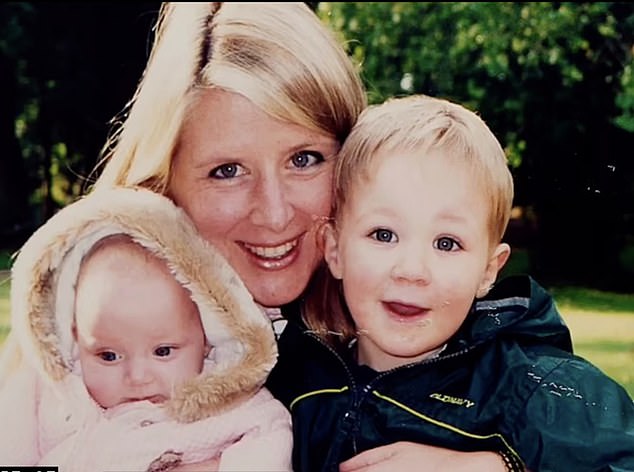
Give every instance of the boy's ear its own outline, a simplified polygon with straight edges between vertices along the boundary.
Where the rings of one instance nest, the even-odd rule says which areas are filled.
[[[511,251],[510,246],[506,243],[499,243],[492,253],[485,269],[482,280],[476,293],[476,297],[479,298],[483,297],[487,294],[494,283],[495,282],[499,272],[503,267],[509,258]]]
[[[337,279],[341,279],[343,275],[343,269],[339,252],[336,230],[334,227],[333,223],[330,222],[325,225],[323,232],[324,256],[326,262],[332,275]]]

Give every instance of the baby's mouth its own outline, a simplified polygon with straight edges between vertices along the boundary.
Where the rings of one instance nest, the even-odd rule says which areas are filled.
[[[158,395],[145,396],[147,397],[131,398],[130,397],[129,402],[146,401],[148,401],[154,404],[159,404],[163,403],[167,400],[165,396],[157,394]]]

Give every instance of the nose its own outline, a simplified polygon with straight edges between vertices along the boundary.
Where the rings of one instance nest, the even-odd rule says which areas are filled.
[[[274,174],[261,177],[256,187],[253,202],[253,209],[251,215],[251,220],[255,225],[272,230],[279,233],[286,229],[294,216],[294,210],[291,192],[289,186],[285,185],[283,176]]]
[[[126,376],[129,384],[133,386],[146,385],[152,381],[152,376],[151,367],[145,359],[129,359],[126,368]]]
[[[429,255],[426,250],[418,245],[410,245],[406,248],[404,245],[398,248],[396,257],[392,268],[391,275],[393,279],[400,281],[404,281],[417,284],[428,284],[431,280],[431,275]]]

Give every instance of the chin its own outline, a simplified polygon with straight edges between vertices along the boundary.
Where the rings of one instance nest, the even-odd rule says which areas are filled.
[[[288,283],[280,283],[263,285],[252,292],[255,300],[260,304],[267,307],[279,307],[295,300],[299,297],[303,290],[303,286],[298,286],[290,281],[285,281]]]
[[[286,293],[273,293],[267,292],[258,297],[254,296],[257,303],[266,307],[271,307],[275,308],[289,303],[293,301],[299,297],[300,292],[298,292],[296,296],[293,291],[292,293],[287,291]]]
[[[245,284],[254,297],[255,301],[261,305],[269,307],[279,307],[294,301],[302,294],[308,284],[310,272],[287,270],[289,271],[271,272],[263,274],[258,274],[257,278],[251,279],[245,279]]]

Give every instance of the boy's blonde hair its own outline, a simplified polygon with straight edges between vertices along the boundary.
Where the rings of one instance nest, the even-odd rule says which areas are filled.
[[[345,205],[358,184],[371,176],[379,156],[402,150],[417,152],[423,158],[431,152],[467,166],[490,203],[488,226],[491,247],[498,244],[504,235],[510,216],[513,199],[513,181],[504,150],[498,140],[483,120],[474,112],[458,104],[442,99],[421,95],[390,99],[382,104],[368,107],[362,114],[340,150],[334,173],[333,219],[336,226],[341,218]],[[325,337],[336,343],[348,341],[355,336],[353,321],[346,307],[340,283],[329,274],[324,264],[312,280],[304,316],[308,325],[320,333],[329,333]]]
[[[126,108],[127,114],[124,121],[117,122],[102,152],[105,165],[95,187],[142,185],[164,194],[168,189],[171,164],[181,129],[202,89],[215,88],[241,94],[274,118],[333,136],[340,141],[344,140],[366,103],[365,92],[359,76],[343,48],[317,16],[303,3],[164,3],[160,11],[154,45],[145,71],[134,96]]]

